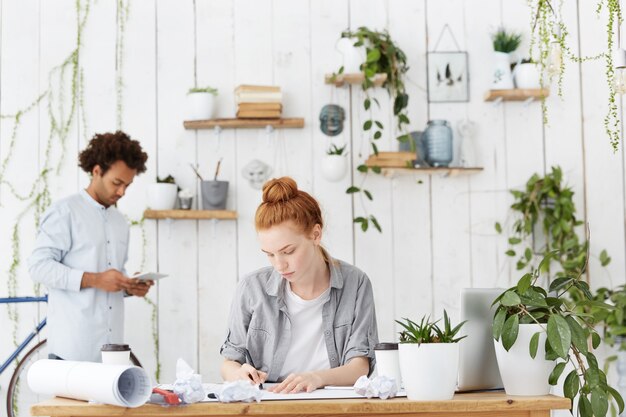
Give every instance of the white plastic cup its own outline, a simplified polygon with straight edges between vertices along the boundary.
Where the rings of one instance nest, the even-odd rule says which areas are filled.
[[[395,379],[398,389],[400,389],[402,382],[399,363],[398,343],[379,343],[375,345],[376,368],[378,376],[384,376]]]
[[[101,347],[102,362],[103,364],[116,365],[130,365],[130,354],[131,350],[128,344],[106,344]]]

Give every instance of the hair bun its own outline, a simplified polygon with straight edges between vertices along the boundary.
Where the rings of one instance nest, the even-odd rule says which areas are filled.
[[[298,194],[298,190],[296,182],[291,177],[282,177],[277,179],[273,179],[266,182],[263,187],[263,203],[270,203],[285,202],[292,198],[296,197]]]

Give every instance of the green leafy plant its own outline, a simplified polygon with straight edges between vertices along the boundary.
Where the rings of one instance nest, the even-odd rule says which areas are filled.
[[[509,53],[514,51],[518,48],[520,44],[522,39],[522,33],[511,32],[507,31],[504,27],[499,27],[491,36],[493,44],[493,49],[498,52]]]
[[[343,155],[343,153],[346,147],[346,145],[342,146],[343,147],[338,147],[334,144],[333,144],[327,149],[326,154],[329,155]]]
[[[560,269],[553,276],[557,278],[580,275],[587,264],[588,248],[589,244],[587,239],[581,239],[576,230],[584,224],[576,216],[576,207],[573,199],[574,195],[572,188],[564,185],[561,167],[553,166],[550,173],[542,177],[534,173],[527,182],[524,190],[511,190],[514,200],[511,209],[516,218],[512,226],[512,233],[508,240],[510,247],[505,253],[509,256],[518,258],[516,266],[518,270],[530,267],[540,258],[552,253],[558,254],[551,257],[558,265]],[[602,266],[607,266],[611,259],[604,249],[600,254],[599,259]],[[538,242],[542,236],[545,241],[543,245],[533,250],[532,241]],[[502,227],[500,223],[495,223],[496,232],[502,233]],[[546,264],[546,272],[550,273],[550,264]]]
[[[421,320],[419,324],[407,318],[403,318],[404,322],[396,320],[396,322],[402,326],[404,330],[400,332],[400,343],[456,343],[467,336],[457,337],[458,332],[466,322],[465,320],[453,328],[447,312],[444,310],[444,325],[442,329],[436,324],[441,320],[431,321],[429,316],[424,316]]]
[[[594,318],[596,323],[601,323],[603,330],[603,338],[604,342],[611,346],[618,344],[619,351],[626,351],[626,285],[621,285],[613,289],[602,287],[596,290],[595,296],[595,300],[607,303],[615,307],[610,310],[595,307],[591,306],[590,311]]]
[[[608,411],[610,397],[616,402],[620,413],[624,410],[624,402],[618,391],[608,384],[605,372],[599,368],[597,360],[592,350],[597,348],[602,341],[594,326],[594,322],[590,315],[576,310],[568,305],[564,297],[570,288],[575,287],[584,295],[581,305],[607,310],[614,309],[610,305],[594,300],[586,282],[581,279],[582,274],[563,276],[552,281],[547,291],[537,284],[541,276],[553,258],[558,258],[558,253],[552,252],[544,257],[537,268],[523,275],[515,286],[510,288],[497,297],[493,304],[496,308],[493,321],[493,338],[501,342],[505,350],[509,350],[516,342],[520,324],[540,324],[541,332],[534,333],[529,344],[529,353],[532,358],[536,357],[539,346],[540,333],[544,331],[547,335],[545,346],[546,360],[555,360],[555,366],[549,377],[549,384],[556,385],[568,362],[575,368],[564,378],[563,389],[565,396],[573,401],[578,396],[578,414],[583,417],[604,417]],[[587,344],[591,338],[591,347]]]
[[[188,94],[197,93],[209,93],[215,96],[219,95],[218,94],[218,89],[210,87],[211,86],[207,86],[205,87],[195,87],[191,88],[188,90]]]
[[[161,178],[157,176],[156,179],[157,183],[165,183],[176,184],[176,182],[173,176],[171,175],[166,176],[168,177]]]
[[[380,120],[376,120],[373,114],[372,104],[380,105],[379,101],[369,93],[374,86],[373,78],[378,74],[386,74],[387,78],[383,84],[393,101],[393,113],[396,118],[397,128],[402,134],[397,140],[407,141],[411,138],[406,131],[406,127],[410,122],[407,111],[409,96],[406,91],[404,80],[404,75],[408,70],[406,54],[392,39],[387,31],[377,31],[364,27],[360,27],[355,31],[344,31],[341,37],[355,39],[354,47],[365,46],[366,60],[360,65],[364,75],[364,80],[361,86],[365,96],[363,103],[364,109],[369,112],[369,117],[363,124],[363,131],[367,134],[372,153],[378,156],[378,147],[375,142],[383,136],[384,125]],[[377,166],[370,167],[365,164],[360,164],[356,169],[364,175],[358,187],[353,183],[345,192],[350,195],[359,194],[365,215],[355,217],[354,222],[360,225],[363,232],[367,231],[371,223],[380,233],[382,229],[375,216],[367,213],[364,196],[367,200],[373,201],[372,193],[363,187],[369,171],[380,174],[382,169]],[[343,68],[339,68],[338,74],[343,74]]]

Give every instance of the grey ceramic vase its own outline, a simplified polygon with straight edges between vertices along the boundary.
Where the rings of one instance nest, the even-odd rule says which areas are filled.
[[[453,159],[453,152],[452,131],[447,121],[443,120],[431,120],[428,123],[423,135],[423,140],[425,144],[427,157],[427,162],[431,165],[437,167],[447,167]]]
[[[222,210],[226,208],[226,204],[228,189],[228,181],[201,181],[202,206],[204,210]]]

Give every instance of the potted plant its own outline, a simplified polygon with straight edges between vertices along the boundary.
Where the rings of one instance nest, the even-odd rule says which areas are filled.
[[[458,375],[459,347],[458,342],[467,336],[457,337],[459,331],[465,322],[459,324],[453,328],[446,311],[444,309],[443,328],[440,328],[437,324],[439,320],[432,322],[429,317],[423,317],[419,324],[407,318],[397,322],[405,329],[400,333],[399,356],[400,369],[403,385],[410,400],[450,400],[454,395]]]
[[[174,177],[170,175],[162,179],[157,176],[156,180],[157,182],[148,186],[148,206],[154,210],[170,210],[175,208],[178,189]]]
[[[208,86],[206,87],[196,87],[189,89],[187,94],[188,112],[187,120],[205,120],[213,118],[215,106],[215,99],[218,93],[217,89]]]
[[[569,306],[564,297],[571,286],[579,289],[586,299],[580,305],[593,306],[598,309],[612,309],[609,305],[593,300],[587,283],[578,275],[563,276],[552,281],[547,291],[537,283],[557,253],[550,253],[544,257],[537,268],[521,277],[516,286],[510,288],[497,297],[493,303],[496,307],[493,322],[493,333],[497,359],[505,390],[508,395],[540,395],[549,393],[549,385],[556,385],[567,365],[572,367],[563,381],[563,394],[573,401],[578,396],[578,412],[582,417],[605,416],[611,398],[616,402],[621,413],[624,407],[622,397],[609,383],[593,352],[602,341],[587,313],[582,313]],[[540,385],[539,376],[544,381]]]
[[[516,88],[523,89],[537,89],[541,88],[539,65],[530,58],[524,58],[514,67],[513,74]]]
[[[510,53],[516,50],[520,45],[522,37],[520,33],[511,32],[501,27],[491,35],[494,52],[494,68],[491,89],[513,89],[513,81],[510,66]]]
[[[380,120],[376,120],[373,114],[372,104],[379,105],[378,99],[370,97],[369,91],[374,87],[373,79],[377,74],[385,73],[387,77],[383,85],[387,90],[393,102],[393,112],[396,119],[398,131],[402,133],[397,140],[406,141],[412,140],[406,131],[409,121],[407,109],[409,97],[404,84],[404,75],[408,70],[406,54],[393,40],[387,31],[375,31],[363,26],[354,31],[344,31],[341,36],[352,41],[355,48],[365,48],[362,62],[359,67],[365,77],[361,86],[365,97],[363,103],[364,109],[369,112],[368,118],[364,121],[363,130],[368,136],[372,153],[378,156],[378,148],[375,142],[382,137],[384,126]],[[365,175],[360,186],[353,184],[346,190],[346,194],[353,195],[360,192],[369,200],[373,199],[371,192],[362,187],[370,170],[378,174],[382,171],[379,166],[369,167],[365,163],[358,165],[357,170]],[[363,203],[363,215],[354,218],[354,222],[360,224],[362,230],[367,231],[370,224],[380,232],[382,230],[375,216],[368,213]],[[346,68],[342,67],[337,71],[340,75]]]
[[[326,152],[326,154],[321,163],[321,172],[324,178],[329,181],[334,182],[341,180],[345,176],[347,169],[347,163],[346,154],[344,152],[346,146],[338,147],[336,145],[332,144]]]

